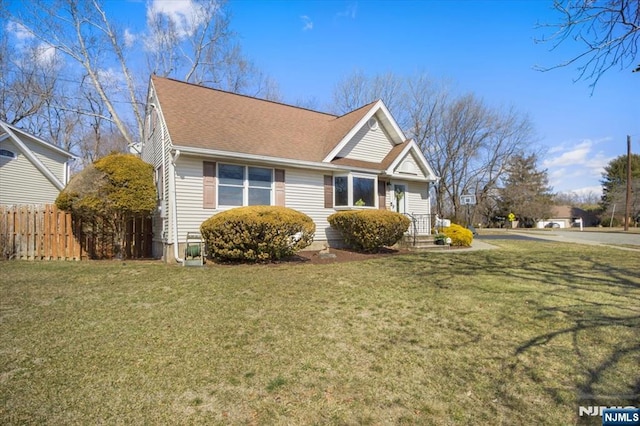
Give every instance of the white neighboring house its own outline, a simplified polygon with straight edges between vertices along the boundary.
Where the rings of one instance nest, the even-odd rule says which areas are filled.
[[[50,204],[54,202],[60,192],[66,185],[70,177],[70,162],[76,158],[70,153],[56,146],[7,123],[0,121],[0,204]]]
[[[407,139],[382,101],[373,102],[347,114],[339,116],[208,88],[171,79],[152,76],[149,84],[144,133],[141,151],[143,160],[154,165],[159,199],[154,221],[154,256],[181,261],[188,232],[199,232],[200,224],[213,215],[233,207],[251,205],[282,205],[305,213],[315,221],[316,229],[313,248],[341,243],[340,235],[327,223],[327,217],[339,210],[356,209],[389,209],[412,215],[422,226],[420,233],[430,234],[430,187],[436,176],[415,142]]]

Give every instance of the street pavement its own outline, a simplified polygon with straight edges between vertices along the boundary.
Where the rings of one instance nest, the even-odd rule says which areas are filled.
[[[502,239],[528,241],[552,241],[583,244],[590,245],[602,245],[609,246],[620,249],[640,253],[640,233],[606,232],[598,231],[556,230],[542,231],[532,230],[520,231],[516,230],[492,230],[492,234],[483,235],[481,230],[479,235],[474,238],[471,247],[464,250],[465,252],[472,251],[493,249],[500,248],[491,244],[491,240],[498,240]]]

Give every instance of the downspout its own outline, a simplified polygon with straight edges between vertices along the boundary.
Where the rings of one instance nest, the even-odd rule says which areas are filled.
[[[185,261],[179,257],[178,227],[177,218],[177,199],[176,195],[175,172],[175,165],[181,153],[180,150],[176,150],[172,158],[172,164],[170,176],[171,176],[173,184],[169,192],[172,197],[171,203],[173,208],[172,215],[172,219],[174,242],[174,256],[175,260],[179,263],[183,263]]]

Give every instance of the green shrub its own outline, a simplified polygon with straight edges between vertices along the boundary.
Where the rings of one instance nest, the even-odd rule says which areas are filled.
[[[472,231],[461,226],[456,224],[452,223],[450,227],[443,228],[441,232],[451,239],[451,245],[454,246],[470,247],[473,239],[473,235]]]
[[[617,227],[621,226],[621,221],[616,217],[610,218],[612,217],[606,217],[601,220],[600,225],[603,227]]]
[[[385,210],[355,210],[353,211],[343,211],[335,213],[328,217],[328,221],[332,227],[338,230],[341,234],[347,246],[353,249],[368,252],[379,251],[382,247],[396,244],[407,230],[410,224],[410,220],[401,214]]]
[[[223,260],[257,261],[276,260],[289,256],[308,246],[312,243],[315,230],[315,224],[309,216],[295,210],[283,207],[271,206],[251,206],[236,208],[217,214],[203,222],[200,228],[204,240],[207,245],[209,253],[215,258]]]

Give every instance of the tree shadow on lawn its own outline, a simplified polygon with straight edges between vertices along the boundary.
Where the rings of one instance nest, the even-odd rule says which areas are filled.
[[[517,296],[526,306],[522,313],[538,330],[543,322],[552,326],[543,332],[515,343],[509,355],[500,355],[504,367],[501,376],[496,378],[497,396],[514,410],[524,404],[514,391],[514,382],[523,374],[539,385],[558,405],[574,402],[576,415],[580,406],[640,406],[640,298],[640,270],[633,258],[609,263],[605,255],[629,256],[614,251],[604,253],[598,249],[587,248],[564,253],[556,247],[552,252],[535,250],[541,243],[530,243],[520,256],[506,255],[501,250],[446,256],[433,256],[433,269],[422,268],[409,257],[393,259],[405,264],[413,276],[424,277],[424,284],[455,291],[460,280],[497,299]],[[562,381],[572,376],[570,384],[541,378],[553,373],[539,371],[546,366],[574,373],[563,376]],[[473,281],[477,277],[492,277],[491,285],[481,279]]]

